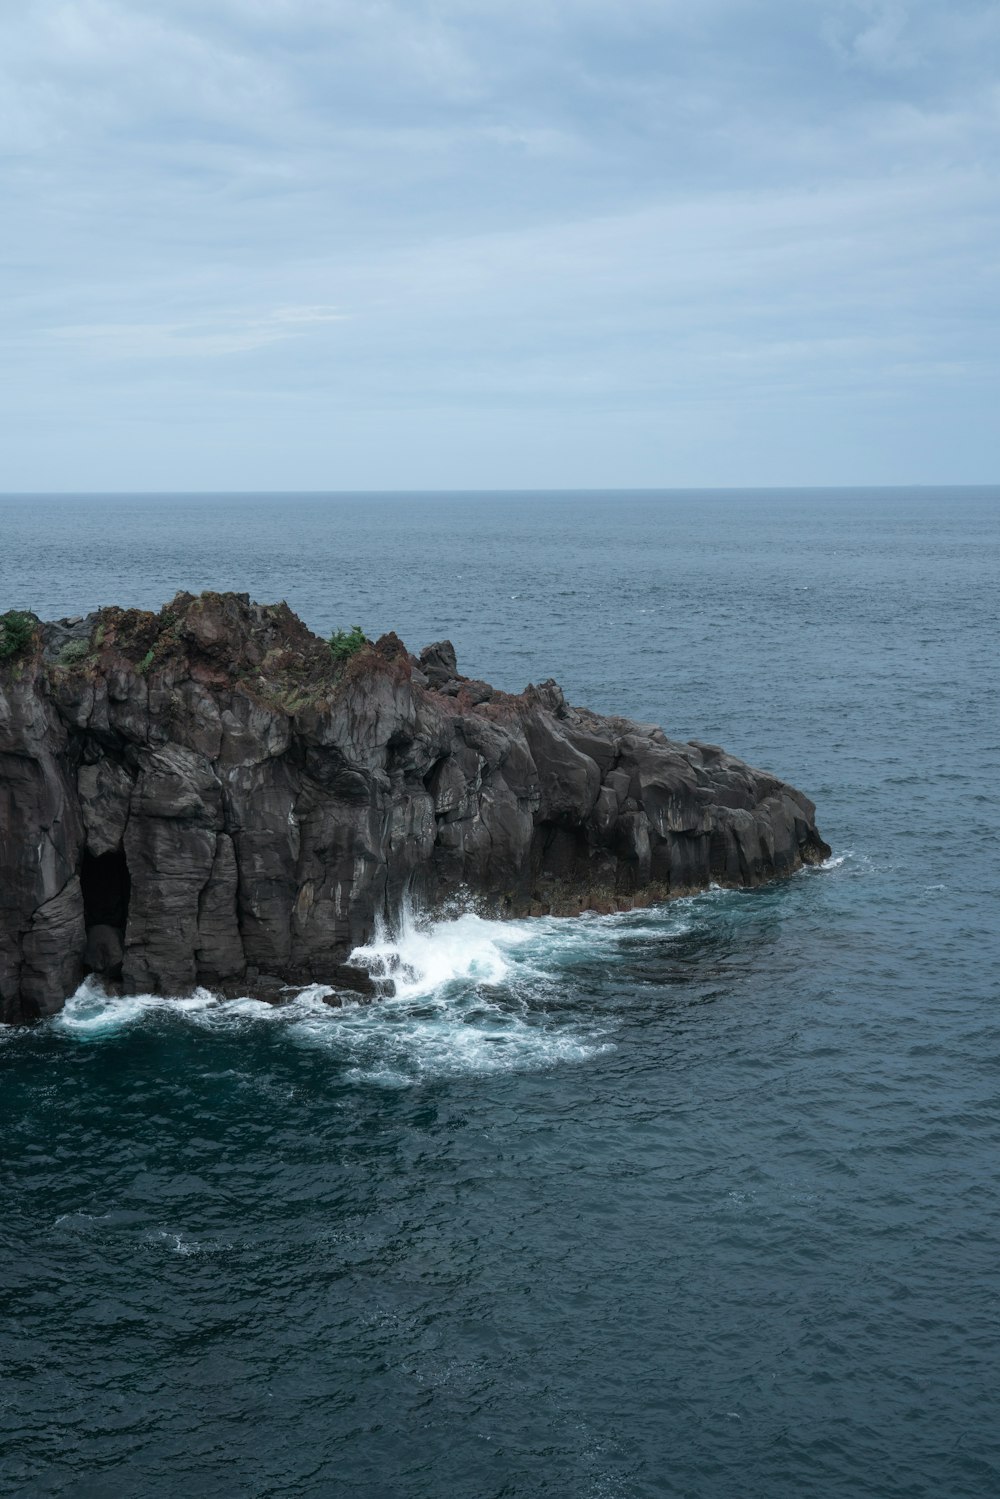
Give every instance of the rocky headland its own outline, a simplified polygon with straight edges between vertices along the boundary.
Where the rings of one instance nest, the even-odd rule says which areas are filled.
[[[670,741],[660,728],[571,707],[551,680],[514,696],[460,675],[448,641],[412,655],[393,633],[338,657],[284,605],[258,605],[243,594],[179,595],[158,614],[110,607],[84,618],[44,624],[23,613],[0,616],[0,1019],[14,1024],[57,1012],[88,972],[127,991],[182,995],[200,984],[219,992],[273,994],[284,985],[323,984],[364,990],[367,976],[349,965],[350,953],[398,910],[406,894],[432,910],[458,898],[500,916],[627,909],[718,884],[752,887],[829,856],[807,797],[709,743]]]

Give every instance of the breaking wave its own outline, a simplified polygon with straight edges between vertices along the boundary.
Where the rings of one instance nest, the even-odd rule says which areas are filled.
[[[319,984],[289,992],[286,1002],[272,1003],[248,997],[224,1000],[204,988],[185,998],[110,995],[93,978],[85,981],[49,1025],[52,1033],[82,1043],[99,1043],[132,1030],[178,1028],[216,1033],[282,1034],[290,1044],[326,1053],[341,1079],[402,1087],[437,1077],[519,1072],[587,1061],[613,1048],[623,1012],[606,994],[609,975],[621,973],[628,991],[644,973],[657,971],[665,959],[718,928],[722,911],[739,909],[740,894],[716,889],[660,907],[614,915],[496,921],[468,912],[434,920],[405,905],[395,923],[382,923],[368,943],[354,950],[350,962],[370,973],[382,995],[373,1003]],[[595,987],[607,996],[598,1006],[591,1001]]]
[[[192,996],[177,998],[149,995],[119,996],[108,994],[96,977],[90,977],[84,981],[66,1003],[62,1011],[50,1021],[51,1029],[85,1040],[106,1037],[159,1013],[171,1017],[182,1016],[191,1017],[218,1003],[208,990],[199,989]]]
[[[512,958],[518,949],[530,945],[533,935],[531,923],[490,921],[468,912],[448,920],[422,921],[407,902],[396,924],[380,923],[371,942],[353,951],[350,962],[367,970],[377,982],[382,980],[398,1000],[427,999],[434,995],[444,996],[455,984],[492,987],[502,984],[510,975]]]
[[[274,1004],[248,997],[225,1000],[202,988],[187,998],[109,995],[94,977],[85,981],[49,1025],[53,1033],[83,1043],[98,1043],[140,1027],[184,1027],[221,1033],[279,1028],[293,1044],[327,1051],[349,1079],[402,1087],[432,1077],[522,1071],[585,1061],[611,1048],[614,1017],[580,1016],[565,989],[566,969],[618,947],[624,931],[621,918],[535,919],[500,923],[467,912],[448,919],[428,920],[406,906],[395,925],[381,924],[370,942],[352,952],[351,963],[366,969],[385,993],[373,1003],[317,985],[289,993],[288,1002]]]

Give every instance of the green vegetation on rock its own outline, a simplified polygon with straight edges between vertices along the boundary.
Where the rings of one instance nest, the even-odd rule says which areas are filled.
[[[0,615],[0,661],[13,658],[25,650],[32,640],[36,622],[33,615],[23,611],[12,610]]]
[[[71,666],[80,662],[88,656],[90,651],[89,642],[82,640],[73,640],[66,643],[59,652],[58,663],[63,666]]]
[[[334,661],[339,664],[344,662],[361,650],[368,643],[364,633],[359,625],[354,625],[350,631],[341,629],[334,631],[330,638],[329,645]]]

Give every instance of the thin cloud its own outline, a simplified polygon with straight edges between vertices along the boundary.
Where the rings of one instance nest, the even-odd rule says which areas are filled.
[[[871,428],[874,409],[898,410],[884,470],[905,481],[920,450],[922,471],[988,479],[995,468],[1000,316],[1000,6],[989,0],[456,0],[29,0],[0,7],[0,183],[5,205],[0,312],[0,487],[80,485],[94,461],[93,483],[136,482],[237,484],[271,471],[277,484],[467,483],[488,459],[510,484],[547,476],[629,483],[712,482],[725,459],[746,479],[787,451],[813,454],[817,472],[868,461],[842,434]],[[56,425],[64,437],[58,448],[36,436]],[[335,438],[316,412],[343,417]]]
[[[144,360],[217,358],[251,352],[284,341],[301,337],[317,327],[344,321],[347,315],[329,307],[304,306],[281,308],[262,316],[214,328],[195,323],[101,323],[77,325],[48,329],[49,336],[104,359]]]

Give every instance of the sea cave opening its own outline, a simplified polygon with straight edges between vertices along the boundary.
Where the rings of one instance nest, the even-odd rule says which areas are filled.
[[[126,929],[131,891],[131,880],[123,846],[109,852],[95,856],[88,851],[84,852],[81,875],[85,925],[88,931],[95,926],[110,927],[119,931],[123,937]]]

